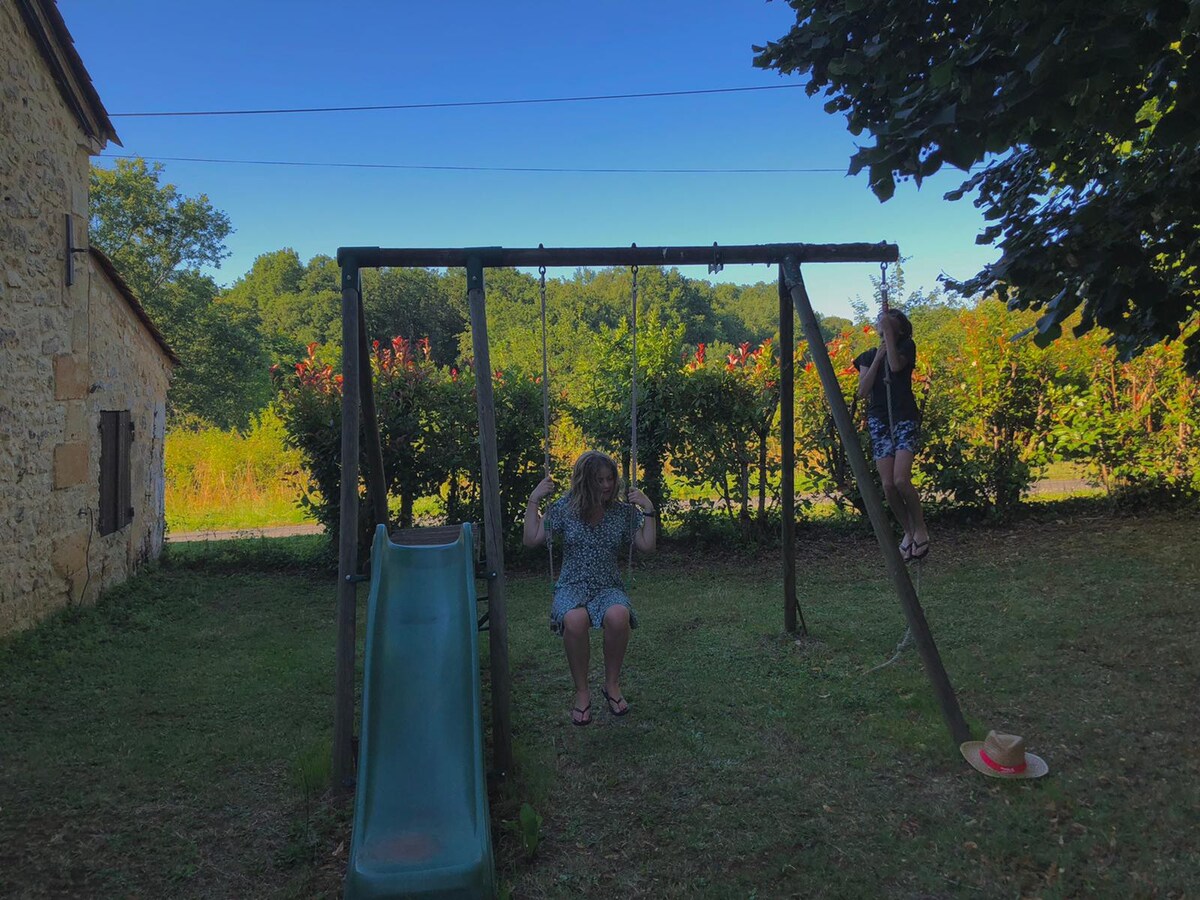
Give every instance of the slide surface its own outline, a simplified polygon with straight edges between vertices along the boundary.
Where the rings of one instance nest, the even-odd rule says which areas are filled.
[[[371,557],[371,582],[368,605],[361,733],[352,840],[345,885],[346,899],[411,897],[488,898],[493,896],[493,862],[483,749],[472,537],[470,526],[463,526],[455,543],[431,546],[402,546],[391,543],[383,525],[376,530]]]

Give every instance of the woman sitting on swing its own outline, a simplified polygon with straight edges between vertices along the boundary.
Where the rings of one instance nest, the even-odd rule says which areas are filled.
[[[918,494],[912,482],[912,467],[919,436],[919,412],[912,389],[912,376],[915,364],[916,350],[911,323],[902,312],[888,308],[886,301],[875,325],[882,341],[880,347],[861,354],[854,360],[860,374],[858,396],[871,399],[868,408],[868,425],[874,456],[888,502],[905,532],[899,548],[904,561],[921,560],[928,554],[930,541]]]
[[[554,491],[555,485],[550,476],[542,480],[530,495],[525,514],[523,543],[531,548],[545,544],[551,532],[562,535],[564,557],[550,613],[550,629],[562,637],[575,692],[572,721],[577,727],[591,724],[591,698],[588,677],[590,651],[589,626],[604,632],[605,683],[602,692],[612,715],[624,716],[630,708],[620,689],[620,672],[632,628],[638,625],[622,580],[619,562],[622,551],[632,543],[639,551],[650,552],[657,546],[653,504],[640,490],[630,489],[627,504],[618,500],[619,479],[616,464],[610,457],[597,451],[586,451],[575,463],[568,493],[550,505],[543,517],[539,511],[540,502]]]

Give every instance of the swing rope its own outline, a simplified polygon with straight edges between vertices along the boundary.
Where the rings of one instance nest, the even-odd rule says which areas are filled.
[[[638,349],[637,344],[638,271],[638,265],[631,266],[632,278],[631,328],[632,348],[631,393],[631,439],[630,486],[632,490],[637,488],[638,411],[637,402]]]
[[[551,476],[549,387],[548,372],[547,331],[546,269],[546,265],[539,265],[539,281],[541,325],[542,378],[544,441],[544,465],[546,478]],[[553,545],[552,535],[547,521],[545,525],[551,583],[555,580]],[[543,248],[543,244],[539,244],[539,249]]]
[[[632,275],[630,328],[632,341],[631,406],[630,484],[630,489],[637,489],[637,446],[638,430],[637,389],[638,360],[637,341],[638,275],[639,268],[634,264],[631,268]],[[635,538],[631,538],[628,552],[627,579],[632,583],[632,564]],[[628,490],[626,496],[628,502]],[[637,247],[635,242],[632,246]]]

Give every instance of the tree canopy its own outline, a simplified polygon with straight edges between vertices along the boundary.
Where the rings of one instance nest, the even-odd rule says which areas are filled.
[[[115,169],[92,167],[90,182],[90,233],[93,244],[107,254],[183,363],[175,375],[168,402],[173,419],[192,418],[228,427],[244,425],[269,400],[270,386],[260,339],[257,312],[216,306],[219,288],[212,278],[200,272],[199,266],[216,265],[228,255],[223,242],[232,230],[227,215],[213,208],[206,196],[184,197],[173,184],[160,184],[161,165],[138,160],[118,160]]]
[[[936,0],[913,4],[876,0],[790,0],[798,22],[783,38],[756,49],[755,65],[808,76],[807,93],[825,92],[828,113],[845,113],[852,134],[869,133],[875,143],[860,147],[850,160],[850,175],[867,169],[870,187],[882,202],[893,196],[897,179],[920,182],[948,164],[970,174],[960,188],[945,196],[958,200],[972,192],[988,223],[976,241],[997,246],[1001,257],[969,280],[949,285],[964,294],[996,292],[1013,307],[1042,310],[1036,326],[1039,344],[1057,338],[1066,319],[1079,310],[1078,334],[1100,325],[1126,358],[1164,339],[1184,338],[1186,365],[1200,372],[1200,333],[1192,327],[1200,296],[1200,88],[1196,51],[1200,3],[1177,0]]]
[[[153,315],[158,309],[163,288],[182,269],[193,269],[206,265],[217,265],[228,255],[224,242],[232,231],[228,216],[212,207],[207,196],[183,197],[174,184],[160,184],[161,164],[147,165],[143,159],[122,160],[112,169],[92,167],[90,179],[90,239],[108,256],[139,299]]]

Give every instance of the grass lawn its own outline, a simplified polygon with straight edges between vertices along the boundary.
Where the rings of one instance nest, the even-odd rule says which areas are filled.
[[[1200,883],[1200,754],[1195,750],[1200,520],[1190,514],[1113,518],[1042,511],[1037,519],[1008,528],[939,533],[921,581],[926,612],[964,710],[979,736],[990,727],[1022,733],[1052,769],[1038,782],[998,782],[974,773],[951,745],[914,652],[874,674],[865,670],[889,657],[904,625],[871,540],[814,526],[800,535],[801,603],[813,636],[801,642],[783,634],[778,561],[664,551],[635,572],[634,598],[643,622],[631,645],[624,686],[633,711],[622,720],[608,717],[597,689],[591,728],[569,726],[570,689],[561,649],[547,631],[548,578],[534,574],[510,581],[510,632],[517,773],[492,801],[499,879],[517,897],[860,897],[1039,896],[1184,897]],[[74,619],[64,616],[0,648],[0,897],[335,897],[345,856],[348,816],[312,787],[325,770],[332,690],[333,580],[289,568],[315,545],[292,540],[172,548],[172,558]],[[527,859],[512,823],[523,801],[544,816],[537,855]]]
[[[307,511],[298,506],[293,499],[281,497],[266,501],[251,496],[221,504],[168,504],[166,514],[168,531],[178,533],[197,531],[250,529],[286,525],[310,524],[316,521]]]

